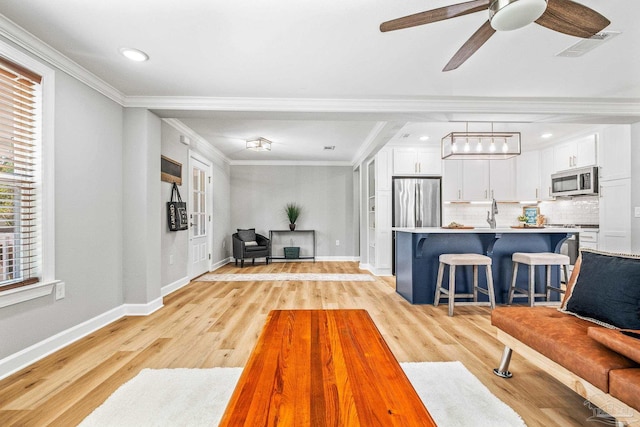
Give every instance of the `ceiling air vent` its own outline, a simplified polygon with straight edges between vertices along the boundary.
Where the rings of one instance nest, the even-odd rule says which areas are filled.
[[[555,56],[564,57],[579,57],[618,35],[621,32],[609,31],[603,31],[587,39],[584,39],[578,42],[557,54]]]

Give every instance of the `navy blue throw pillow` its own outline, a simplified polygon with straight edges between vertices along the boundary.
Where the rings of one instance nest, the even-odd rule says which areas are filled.
[[[581,251],[582,262],[576,283],[567,301],[564,311],[605,326],[624,329],[640,329],[640,257],[630,256],[588,251]]]

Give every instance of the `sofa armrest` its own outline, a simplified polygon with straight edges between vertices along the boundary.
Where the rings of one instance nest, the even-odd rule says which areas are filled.
[[[620,330],[615,330],[602,327],[589,327],[587,333],[589,337],[610,349],[630,359],[637,363],[640,363],[640,340],[626,335],[622,334]],[[633,331],[639,333],[640,331]]]

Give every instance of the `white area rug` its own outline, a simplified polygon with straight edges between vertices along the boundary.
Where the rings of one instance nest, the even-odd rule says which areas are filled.
[[[144,369],[134,378],[122,386],[79,425],[83,427],[198,426],[217,426],[241,374],[242,368],[213,368],[209,369]],[[526,426],[520,416],[495,396],[459,362],[431,362],[427,363],[401,363],[402,367],[439,427],[471,426],[476,427],[505,427]]]
[[[304,273],[293,274],[291,273],[276,273],[274,274],[206,274],[197,279],[197,281],[375,281],[375,278],[367,274],[326,274]]]

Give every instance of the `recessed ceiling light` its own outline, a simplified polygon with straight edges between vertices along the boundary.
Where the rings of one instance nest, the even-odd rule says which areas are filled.
[[[541,135],[542,138],[547,139],[553,136],[553,134],[551,133],[545,133]]]
[[[429,140],[429,136],[425,135],[423,137],[422,135],[419,139],[419,140],[424,141],[425,141]]]
[[[148,60],[149,56],[144,52],[140,50],[132,48],[120,48],[119,51],[122,55],[131,60],[137,62],[143,62]]]

